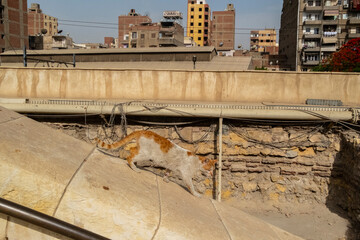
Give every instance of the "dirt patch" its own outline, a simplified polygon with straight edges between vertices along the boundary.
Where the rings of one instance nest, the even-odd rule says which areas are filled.
[[[354,240],[356,239],[350,226],[349,221],[345,218],[346,212],[340,209],[335,213],[329,210],[325,205],[319,204],[292,204],[284,203],[248,201],[240,201],[236,199],[231,199],[225,202],[225,203],[237,208],[291,233],[308,240]]]

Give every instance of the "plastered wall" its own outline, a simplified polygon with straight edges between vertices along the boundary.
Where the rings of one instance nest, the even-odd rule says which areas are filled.
[[[153,100],[194,101],[219,102],[232,102],[255,103],[270,102],[296,104],[304,104],[307,98],[340,100],[346,105],[360,105],[360,75],[349,73],[306,73],[284,72],[242,71],[237,72],[229,71],[203,71],[133,70],[85,69],[57,69],[13,68],[1,67],[0,72],[0,98],[53,98],[76,99],[110,99]]]

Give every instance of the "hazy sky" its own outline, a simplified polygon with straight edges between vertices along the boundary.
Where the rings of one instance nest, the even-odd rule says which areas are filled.
[[[187,0],[132,0],[128,1],[122,0],[35,0],[28,0],[29,8],[32,3],[39,3],[43,13],[59,18],[59,29],[63,30],[64,35],[68,33],[76,43],[90,42],[95,43],[103,43],[105,36],[117,37],[118,33],[117,28],[118,16],[125,15],[133,8],[142,15],[149,15],[154,22],[160,21],[162,17],[162,12],[168,10],[177,10],[182,12],[184,16],[182,23],[186,28]],[[235,29],[236,46],[242,44],[243,48],[249,49],[250,39],[250,29],[257,30],[257,29],[272,28],[279,29],[282,5],[283,0],[232,0],[228,1],[214,0],[206,0],[212,11],[223,11],[226,7],[228,3],[233,3],[236,10],[236,31]],[[76,21],[92,22],[109,23],[107,24],[102,24],[75,22]],[[75,25],[85,25],[88,27],[80,26]]]

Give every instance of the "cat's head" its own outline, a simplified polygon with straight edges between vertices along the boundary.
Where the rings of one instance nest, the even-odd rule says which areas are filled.
[[[215,167],[215,165],[217,162],[217,160],[213,159],[215,160],[210,159],[200,156],[199,159],[200,160],[202,164],[202,168],[207,171],[208,171],[208,172],[211,176],[213,175],[213,171]]]

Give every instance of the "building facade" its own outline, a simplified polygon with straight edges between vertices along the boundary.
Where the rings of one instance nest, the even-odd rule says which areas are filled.
[[[129,36],[129,48],[137,48],[160,47],[180,47],[184,46],[184,31],[183,27],[179,24],[175,22],[171,21],[163,21],[159,23],[144,23],[136,25],[130,27]]]
[[[43,13],[40,7],[40,4],[34,3],[32,3],[30,8],[28,10],[28,32],[29,36],[43,35],[44,36],[56,36],[58,33],[58,19],[56,18]]]
[[[118,17],[118,44],[120,48],[125,48],[129,47],[129,38],[130,40],[129,34],[130,28],[135,25],[139,25],[145,23],[150,23],[152,22],[151,18],[147,16],[143,16],[137,13],[136,13],[135,9],[131,9],[129,13],[127,15],[123,15]]]
[[[228,4],[225,11],[213,11],[212,15],[211,30],[211,45],[215,47],[219,51],[227,51],[234,50],[235,38],[235,10],[233,4]]]
[[[211,11],[209,6],[205,0],[188,0],[188,4],[187,25],[187,36],[192,38],[198,46],[206,46],[210,45],[209,37],[210,35],[210,31]]]
[[[26,46],[28,49],[28,20],[26,15],[27,13],[27,0],[1,0],[0,3],[0,53],[9,50],[22,49]]]
[[[318,65],[333,53],[339,50],[342,45],[351,39],[360,37],[360,0],[308,0],[302,1],[284,0],[281,20],[280,39],[280,43],[279,53],[287,56],[288,62],[292,70],[307,71]]]
[[[266,49],[271,49],[277,46],[277,37],[276,30],[274,29],[264,29],[266,30],[261,30],[251,31],[250,36],[250,51],[255,52],[264,52],[269,51]]]

